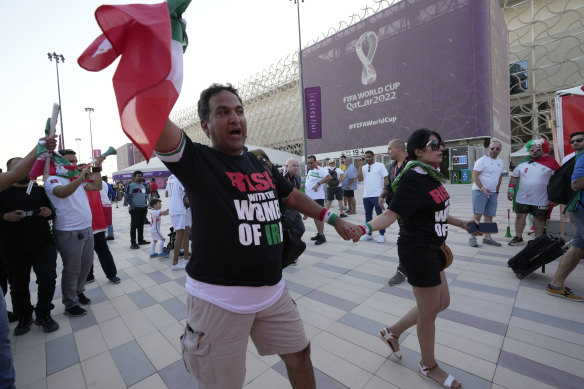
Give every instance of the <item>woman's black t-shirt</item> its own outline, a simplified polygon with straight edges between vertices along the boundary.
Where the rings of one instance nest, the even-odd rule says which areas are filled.
[[[278,171],[272,179],[260,161],[252,154],[245,152],[239,156],[232,156],[221,153],[207,146],[195,143],[186,137],[184,144],[178,152],[182,152],[182,156],[178,162],[164,162],[170,171],[175,174],[188,192],[192,210],[192,257],[186,269],[190,277],[206,283],[221,285],[256,286],[273,285],[279,282],[282,276],[281,270],[282,240],[281,212],[279,206],[279,199],[288,196],[293,190],[292,186]]]
[[[400,180],[388,209],[399,214],[403,222],[400,226],[400,231],[397,244],[414,248],[426,248],[430,246],[440,246],[446,240],[448,229],[447,221],[450,204],[450,197],[443,185],[431,177],[422,169],[418,167],[414,167],[405,173]]]

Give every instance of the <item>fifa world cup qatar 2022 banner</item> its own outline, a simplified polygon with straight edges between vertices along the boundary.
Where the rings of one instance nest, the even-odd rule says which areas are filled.
[[[308,133],[308,152],[313,154],[383,145],[395,138],[406,140],[415,129],[425,127],[439,132],[444,140],[484,136],[493,136],[509,144],[509,86],[507,54],[508,37],[502,11],[497,0],[404,0],[303,50],[303,71]]]

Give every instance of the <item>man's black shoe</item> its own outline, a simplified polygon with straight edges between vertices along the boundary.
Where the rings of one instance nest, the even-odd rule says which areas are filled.
[[[320,235],[318,239],[315,241],[315,245],[320,245],[326,242],[326,239],[324,235]]]
[[[65,309],[65,312],[69,315],[73,317],[78,317],[83,316],[87,314],[87,311],[79,306],[80,305],[76,305],[68,309]]]
[[[348,215],[344,213],[341,213],[339,216],[339,217],[344,218],[348,217]]]
[[[53,319],[50,314],[50,312],[46,312],[48,313],[40,314],[37,313],[37,316],[34,322],[35,325],[43,327],[43,331],[46,333],[53,332],[59,329],[59,324],[55,321]]]
[[[28,314],[27,316],[23,317],[20,318],[16,327],[14,330],[14,335],[16,336],[24,334],[30,331],[30,327],[33,323],[32,314]]]
[[[112,236],[108,236],[107,238],[106,236],[106,240],[112,240],[116,239]]]
[[[321,235],[317,233],[316,235],[310,238],[312,241],[315,241],[319,239]]]
[[[138,244],[139,245],[146,245],[151,243],[150,241],[142,240],[143,241],[139,241]]]
[[[121,281],[121,279],[115,275],[114,276],[108,277],[108,280],[113,283],[115,284],[119,284]]]
[[[11,311],[7,311],[7,314],[9,322],[10,323],[18,321],[18,319],[16,315]]]
[[[80,303],[84,305],[88,305],[91,304],[91,299],[87,298],[84,294],[85,293],[81,293],[77,294]]]
[[[140,249],[139,245],[135,243],[132,243],[130,247],[130,249]]]

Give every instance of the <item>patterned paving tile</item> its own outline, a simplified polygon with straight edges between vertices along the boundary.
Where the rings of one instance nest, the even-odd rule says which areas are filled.
[[[155,373],[156,369],[152,365],[136,341],[131,341],[115,348],[110,351],[118,369],[128,387]]]
[[[47,370],[47,376],[48,376],[80,362],[79,356],[77,350],[75,340],[73,334],[68,334],[54,340],[47,342],[45,346]]]
[[[302,295],[305,295],[311,292],[313,289],[297,283],[290,281],[287,280],[286,283],[287,288],[290,290]]]
[[[341,298],[316,290],[314,290],[305,296],[326,304],[346,311],[350,311],[359,305],[350,301]]]
[[[314,371],[316,383],[316,387],[320,389],[348,389],[348,387],[337,381],[333,378],[325,374],[319,370],[315,368]],[[273,369],[286,378],[288,378],[286,367],[282,360],[273,366]]]
[[[136,305],[140,309],[148,307],[157,303],[157,301],[149,294],[143,290],[140,290],[129,294],[128,295],[130,298]]]
[[[187,372],[183,361],[180,360],[162,369],[158,372],[162,379],[169,389],[185,389],[183,388],[198,389],[198,384],[195,378]]]
[[[155,271],[148,274],[148,275],[151,279],[159,284],[160,284],[171,281],[171,279],[170,278],[159,271]]]
[[[521,374],[525,375],[554,387],[569,389],[579,389],[584,388],[584,379],[548,366],[502,350],[498,364],[503,367]]]
[[[512,315],[536,322],[554,327],[560,328],[581,334],[584,334],[584,327],[583,323],[542,313],[517,307],[513,307]]]
[[[332,271],[337,273],[344,274],[350,271],[350,269],[345,268],[333,265],[322,263],[318,263],[314,265],[314,266],[322,269]]]
[[[87,310],[87,314],[83,316],[79,317],[73,317],[69,318],[73,332],[79,331],[92,326],[99,324],[98,323],[92,311],[89,307],[85,307]]]
[[[160,302],[160,305],[174,317],[178,321],[186,319],[187,315],[186,308],[187,310],[186,304],[181,301],[177,298],[173,298]]]

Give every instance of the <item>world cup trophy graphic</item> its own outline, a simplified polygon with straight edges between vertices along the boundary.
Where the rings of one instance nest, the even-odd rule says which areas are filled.
[[[356,53],[363,66],[361,77],[361,81],[363,85],[370,85],[375,82],[376,78],[376,73],[375,69],[372,64],[373,57],[374,57],[378,42],[378,38],[376,33],[372,31],[367,31],[361,35],[357,41],[356,46]],[[368,51],[367,55],[364,54],[363,49],[363,44],[366,39],[368,46]]]

